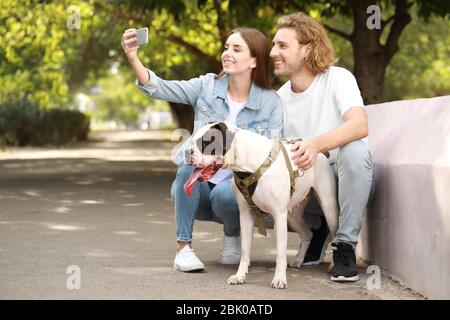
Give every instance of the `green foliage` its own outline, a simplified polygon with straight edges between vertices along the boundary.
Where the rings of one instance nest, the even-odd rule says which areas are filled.
[[[53,109],[42,112],[37,104],[26,100],[11,100],[0,105],[0,145],[11,145],[16,146],[52,144],[58,146],[69,142],[73,142],[79,140],[85,140],[89,131],[90,120],[87,116],[78,111],[63,109]]]
[[[22,146],[31,142],[34,135],[38,130],[40,119],[40,113],[38,105],[25,100],[21,100],[17,101],[9,101],[0,105],[0,143],[7,145],[17,145]]]
[[[143,0],[139,1],[121,0],[65,0],[45,1],[23,0],[1,0],[0,8],[0,102],[16,100],[38,105],[44,110],[55,108],[67,108],[73,101],[77,93],[82,92],[91,96],[97,107],[92,111],[92,118],[132,123],[137,119],[139,112],[149,105],[156,109],[168,107],[154,102],[136,89],[129,65],[125,58],[120,45],[121,37],[124,30],[131,27],[149,27],[149,43],[138,50],[143,63],[166,79],[187,79],[208,72],[218,72],[220,68],[220,57],[223,42],[229,31],[238,26],[248,26],[258,28],[267,34],[269,39],[274,36],[277,18],[282,15],[302,10],[329,25],[350,35],[353,29],[353,12],[348,1],[276,0],[224,0]],[[450,2],[435,0],[408,1],[415,4],[410,11],[413,15],[413,21],[405,30],[399,42],[400,49],[386,70],[385,96],[387,100],[448,94],[450,81],[449,60],[449,20],[430,18],[436,15],[448,18],[450,14]],[[350,42],[330,33],[340,64],[351,70],[353,66],[353,49]],[[81,24],[79,29],[70,30],[67,26],[67,20],[72,13],[67,9],[74,4],[80,11]],[[404,1],[385,0],[379,1],[384,21],[394,14],[396,4]],[[5,142],[21,144],[11,130],[1,134]],[[99,86],[103,88],[102,94],[91,95],[88,89],[92,86]],[[109,70],[113,63],[119,63],[119,75],[110,75]],[[24,111],[20,121],[27,121],[34,116]],[[386,31],[381,38],[382,43],[386,42]],[[29,105],[22,110],[32,110]]]
[[[42,113],[37,132],[30,144],[39,145],[51,144],[58,146],[71,142],[86,140],[89,130],[90,119],[82,113],[78,111],[63,109],[53,109]]]
[[[68,104],[73,97],[76,86],[82,84],[92,70],[102,71],[102,66],[108,57],[109,47],[105,47],[103,41],[93,42],[93,36],[101,39],[102,35],[106,34],[115,29],[109,25],[112,21],[105,18],[106,10],[95,13],[94,1],[70,0],[44,1],[18,0],[1,0],[0,5],[0,69],[0,101],[15,99],[26,99],[37,103],[44,108],[50,108]],[[75,14],[69,9],[71,5],[76,6],[80,14],[80,29],[70,29],[67,25],[68,19]],[[108,45],[112,41],[106,37]]]
[[[165,78],[184,79],[194,77],[207,72],[217,72],[221,70],[214,70],[203,58],[207,57],[218,63],[220,56],[222,46],[220,41],[219,32],[214,22],[216,15],[214,11],[211,7],[204,7],[201,11],[194,5],[188,3],[185,11],[177,23],[175,19],[168,11],[164,10],[159,14],[154,16],[149,23],[149,44],[139,49],[144,64],[150,65],[153,70]],[[194,54],[189,50],[190,46],[196,48],[204,55],[203,57],[199,54]],[[127,64],[125,68],[130,68]]]
[[[117,123],[121,123],[127,126],[132,126],[136,124],[140,114],[147,106],[152,105],[154,110],[163,108],[168,109],[167,102],[150,99],[136,88],[135,79],[129,76],[130,74],[126,73],[127,77],[122,73],[110,73],[108,77],[102,78],[96,81],[96,85],[103,89],[101,92],[91,96],[92,100],[95,104],[95,109],[89,113],[97,120],[110,121],[114,121]]]
[[[418,15],[423,18],[428,22],[430,18],[433,14],[445,18],[450,17],[450,2],[445,0],[415,0],[418,7]]]
[[[384,98],[387,101],[438,96],[450,94],[450,24],[448,20],[441,18],[436,18],[425,24],[422,20],[414,19],[408,29],[406,29],[400,41],[399,45],[401,49],[394,57],[387,69],[386,74]]]
[[[421,19],[421,9],[413,6],[412,11],[412,21],[403,33],[398,44],[400,48],[387,68],[384,86],[384,101],[432,97],[450,94],[450,23],[448,19],[438,17],[428,20]],[[338,60],[337,64],[352,71],[354,63],[351,43],[333,33],[329,33]],[[340,15],[328,18],[320,14],[316,18],[335,28],[350,34],[352,29],[352,18]],[[392,4],[384,2],[381,9],[382,19],[386,19],[394,13]],[[386,31],[381,38],[381,42],[386,43]]]
[[[276,19],[282,15],[301,10],[306,12],[322,22],[350,35],[353,31],[353,11],[348,1],[280,0],[276,1],[262,0],[250,0],[244,1],[234,0],[220,1],[206,0],[189,1],[177,0],[177,9],[166,10],[172,1],[135,1],[122,0],[121,4],[133,2],[131,14],[136,15],[133,10],[145,10],[150,20],[150,44],[139,51],[143,63],[165,77],[186,79],[207,72],[215,71],[211,63],[206,63],[208,57],[219,61],[222,46],[219,40],[233,28],[240,25],[257,27],[266,33],[270,39],[275,32]],[[413,17],[412,30],[414,25],[421,25],[420,33],[433,32],[435,48],[420,47],[420,50],[429,51],[425,54],[414,49],[414,56],[409,48],[415,41],[400,41],[400,51],[393,57],[403,57],[394,60],[392,66],[387,69],[388,77],[385,88],[386,98],[390,99],[397,93],[396,98],[409,97],[411,92],[425,96],[442,93],[447,90],[444,84],[446,77],[446,52],[444,48],[448,47],[448,32],[434,32],[436,28],[431,27],[428,31],[427,21],[433,24],[429,19],[432,15],[450,17],[450,2],[442,1],[417,0],[409,2],[414,5],[409,10]],[[436,65],[434,72],[430,72],[426,87],[413,85],[408,81],[401,80],[390,70],[397,70],[402,74],[410,76],[414,71],[412,64]],[[330,32],[331,37],[339,60],[338,64],[352,70],[354,62],[352,43]],[[388,21],[395,13],[397,2],[392,0],[384,0],[377,3],[381,7],[382,19]],[[392,25],[392,21],[381,35],[381,43],[385,43]],[[440,26],[447,31],[448,20],[441,20]],[[189,44],[200,50],[195,53],[189,50]],[[422,75],[419,71],[415,76],[420,79]],[[406,87],[399,90],[399,84]],[[409,31],[404,31],[414,35],[414,31]],[[419,79],[417,84],[424,84]],[[159,48],[166,48],[162,52]]]

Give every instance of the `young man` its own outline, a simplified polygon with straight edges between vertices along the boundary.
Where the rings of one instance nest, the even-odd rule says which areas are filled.
[[[338,182],[338,197],[340,209],[339,226],[336,237],[332,243],[334,268],[331,272],[331,281],[355,281],[359,279],[354,251],[362,225],[363,214],[373,187],[372,159],[367,146],[368,124],[367,115],[357,83],[352,73],[343,68],[332,66],[336,62],[331,44],[322,25],[303,13],[295,13],[281,18],[278,23],[278,30],[273,40],[273,47],[270,55],[274,62],[276,76],[287,76],[289,80],[277,91],[284,102],[284,138],[304,138],[292,146],[294,161],[298,168],[306,170],[313,166],[318,153],[330,152],[330,161]],[[326,238],[328,231],[324,222],[322,227],[312,234],[312,240],[304,264],[317,264],[322,263],[327,243]],[[306,213],[311,213],[318,205],[311,200],[306,207]],[[306,214],[306,223],[310,217]]]

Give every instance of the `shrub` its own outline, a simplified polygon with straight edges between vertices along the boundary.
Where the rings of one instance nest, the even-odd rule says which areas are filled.
[[[39,106],[27,101],[10,101],[0,105],[0,145],[13,145],[18,146],[30,145],[41,145],[50,144],[58,146],[70,142],[82,140],[86,140],[88,135],[90,122],[89,117],[78,111],[65,109],[53,109],[46,111],[40,111]]]
[[[36,145],[51,144],[58,146],[67,143],[82,140],[86,140],[89,130],[90,119],[82,113],[78,111],[63,109],[52,109],[42,113],[38,131],[36,136],[32,143]]]
[[[0,140],[7,145],[16,145],[23,146],[29,144],[37,131],[39,122],[40,114],[39,106],[23,99],[19,101],[9,101],[0,105]]]

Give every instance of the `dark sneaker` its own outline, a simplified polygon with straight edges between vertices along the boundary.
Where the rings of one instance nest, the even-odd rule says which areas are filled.
[[[320,216],[321,222],[321,226],[317,229],[310,229],[313,233],[313,238],[312,236],[311,242],[304,259],[303,265],[306,266],[318,265],[323,262],[324,258],[326,254],[326,249],[329,242],[328,237],[329,233],[330,233],[324,216]]]
[[[346,243],[341,242],[339,243],[332,243],[334,267],[331,272],[331,280],[339,282],[351,282],[358,281],[359,277],[358,272],[356,268],[356,258],[354,250],[351,245]]]

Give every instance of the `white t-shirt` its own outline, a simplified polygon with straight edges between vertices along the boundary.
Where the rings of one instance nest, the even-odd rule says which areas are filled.
[[[233,126],[236,126],[237,117],[240,111],[244,108],[246,101],[242,102],[237,102],[233,101],[229,95],[227,93],[228,104],[229,108],[229,112],[224,122]],[[216,174],[208,181],[215,184],[217,184],[225,180],[230,178],[232,175],[232,170],[230,169],[219,169],[216,173]]]
[[[285,139],[302,138],[309,138],[321,135],[337,128],[343,123],[343,114],[352,107],[364,107],[363,100],[355,78],[352,73],[344,68],[332,66],[325,72],[317,75],[309,87],[304,91],[300,93],[293,92],[290,81],[287,82],[277,91],[284,103],[284,128],[283,135]],[[330,150],[330,163],[336,162],[337,149]],[[363,139],[367,144],[367,137]]]

